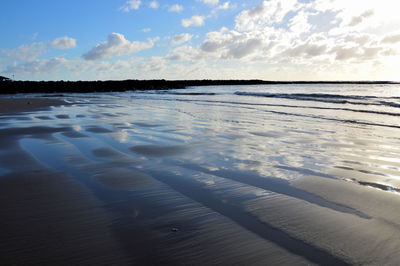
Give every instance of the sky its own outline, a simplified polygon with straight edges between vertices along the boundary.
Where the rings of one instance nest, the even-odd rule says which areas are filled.
[[[20,80],[112,80],[135,79],[252,79],[275,80],[385,80],[400,81],[400,19],[399,12],[400,2],[393,0],[228,0],[56,0],[2,0],[0,22],[1,29],[0,46],[0,75]]]

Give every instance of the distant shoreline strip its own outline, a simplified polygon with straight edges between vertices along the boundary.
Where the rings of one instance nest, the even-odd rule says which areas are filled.
[[[276,81],[254,80],[127,80],[115,81],[111,80],[105,81],[19,81],[7,80],[5,81],[0,81],[0,94],[33,93],[62,93],[60,92],[79,93],[108,92],[120,92],[136,90],[155,90],[178,89],[183,89],[187,87],[196,86],[253,85],[269,85],[292,84],[364,84],[400,84],[399,82],[385,81]]]

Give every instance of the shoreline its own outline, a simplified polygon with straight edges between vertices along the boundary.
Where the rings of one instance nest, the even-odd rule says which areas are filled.
[[[33,93],[82,93],[105,92],[119,92],[139,90],[156,90],[179,89],[185,89],[186,87],[197,86],[205,86],[248,85],[271,85],[294,84],[364,84],[368,85],[375,84],[400,84],[399,82],[387,81],[271,81],[252,79],[254,80],[167,80],[161,79],[163,80],[122,80],[118,81],[114,80],[98,81],[14,81],[10,80],[0,82],[0,94]]]

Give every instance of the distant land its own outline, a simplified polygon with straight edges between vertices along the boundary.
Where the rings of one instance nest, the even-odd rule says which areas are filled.
[[[263,85],[286,84],[400,84],[399,82],[385,81],[268,81],[255,79],[249,80],[209,80],[207,79],[201,80],[126,80],[116,81],[112,80],[102,81],[14,81],[6,77],[0,76],[0,94],[33,93],[65,93],[69,92],[74,93],[111,92],[119,92],[137,90],[155,90],[178,89],[183,89],[190,86],[205,86],[228,85]]]

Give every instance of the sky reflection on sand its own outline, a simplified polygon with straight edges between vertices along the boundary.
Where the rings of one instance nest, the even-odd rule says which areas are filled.
[[[9,142],[0,149],[3,161],[0,165],[0,174],[7,177],[9,173],[34,173],[37,169],[62,173],[81,185],[101,203],[103,209],[112,219],[108,227],[132,260],[139,263],[167,261],[177,263],[200,261],[204,263],[248,263],[252,261],[270,261],[274,264],[297,264],[313,262],[319,264],[361,263],[386,264],[398,260],[392,254],[400,254],[399,229],[400,214],[396,211],[400,203],[396,189],[400,187],[398,138],[399,129],[392,119],[386,120],[388,126],[374,116],[368,122],[364,116],[351,111],[313,113],[311,118],[309,109],[271,105],[283,99],[252,98],[232,94],[237,89],[217,87],[215,96],[208,93],[212,88],[189,88],[196,93],[206,90],[204,95],[153,94],[149,93],[100,94],[90,99],[90,103],[56,108],[31,114],[16,115],[2,120],[5,124],[0,129],[0,136],[7,136]],[[22,156],[27,159],[27,169],[23,169],[16,163],[6,164]],[[266,90],[271,88],[248,87],[248,90]],[[398,112],[396,108],[381,107],[393,113]],[[178,234],[171,234],[171,228],[179,228]],[[72,101],[76,95],[65,95]],[[293,106],[295,101],[291,99],[286,102]],[[337,107],[337,102],[324,105]],[[247,248],[239,243],[248,243]]]

